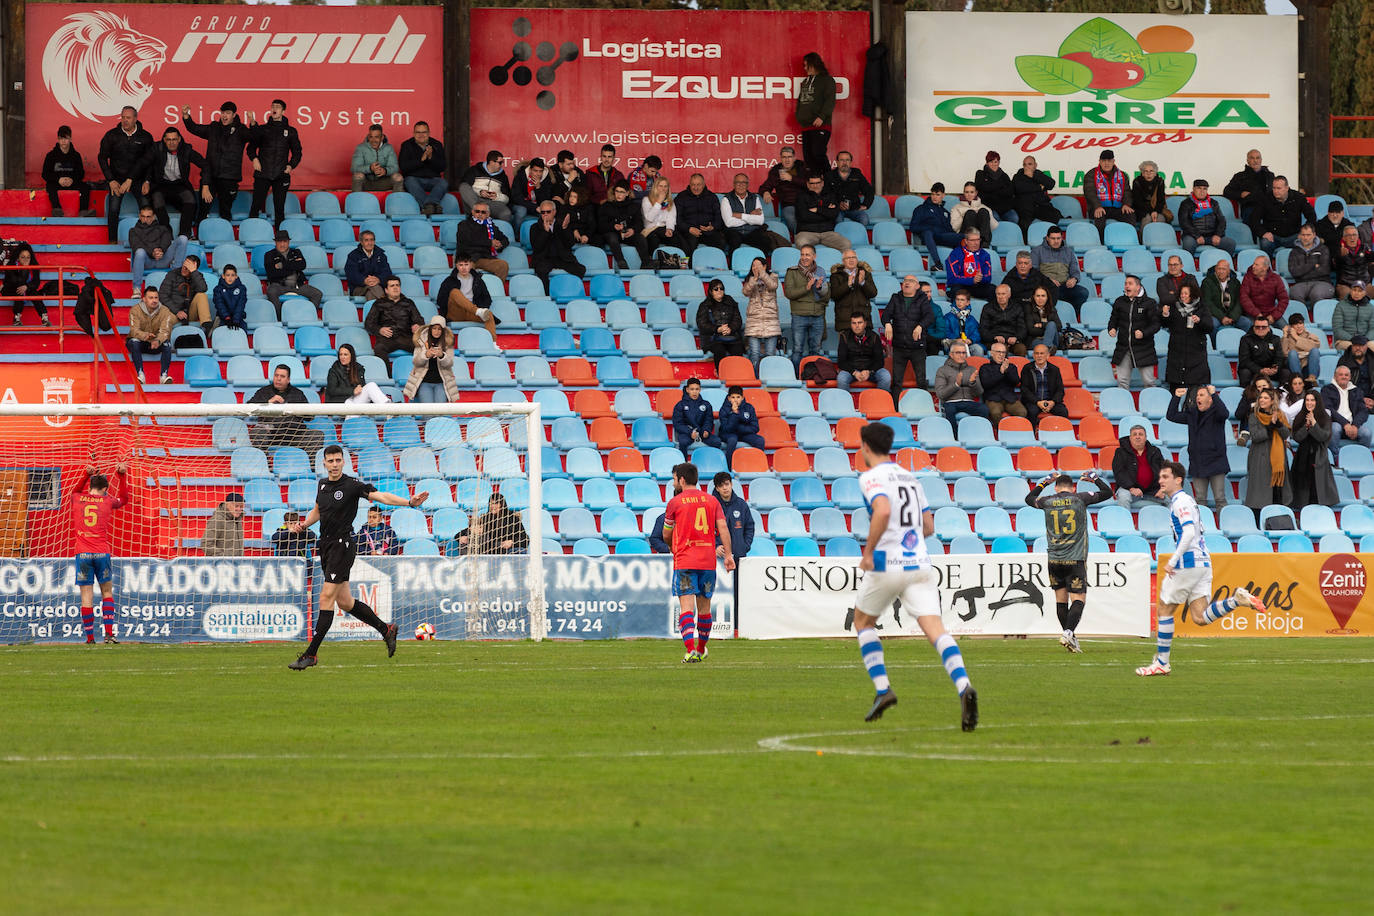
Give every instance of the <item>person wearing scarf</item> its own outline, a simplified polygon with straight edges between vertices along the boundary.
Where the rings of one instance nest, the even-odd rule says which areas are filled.
[[[1116,167],[1114,152],[1108,148],[1099,155],[1099,166],[1085,173],[1083,181],[1083,193],[1089,214],[1098,229],[1099,233],[1103,232],[1107,221],[1120,221],[1135,225],[1137,218],[1130,199],[1126,175]]]
[[[476,269],[493,274],[505,282],[511,265],[500,257],[499,253],[510,244],[509,238],[497,225],[491,214],[490,205],[484,200],[479,200],[471,209],[469,219],[458,222],[454,257],[463,256],[471,259]]]
[[[1268,389],[1259,393],[1248,426],[1250,434],[1247,468],[1248,481],[1245,504],[1253,509],[1258,510],[1270,505],[1287,505],[1291,502],[1292,490],[1288,472],[1286,443],[1290,433],[1288,421],[1278,406],[1274,392]]]
[[[1190,253],[1195,252],[1198,247],[1206,245],[1221,249],[1234,258],[1236,247],[1235,240],[1225,236],[1226,220],[1221,207],[1210,197],[1208,181],[1199,178],[1194,180],[1192,194],[1180,205],[1178,215],[1183,248]]]
[[[1339,249],[1333,253],[1332,264],[1336,274],[1336,294],[1338,298],[1347,298],[1353,284],[1358,281],[1367,284],[1371,281],[1371,264],[1374,264],[1374,253],[1360,238],[1358,230],[1355,226],[1347,226],[1343,232]]]

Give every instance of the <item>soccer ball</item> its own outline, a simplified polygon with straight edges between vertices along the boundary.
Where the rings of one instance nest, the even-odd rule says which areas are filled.
[[[418,625],[415,631],[415,639],[423,641],[426,640],[434,640],[436,631],[434,627],[431,623],[425,622]]]

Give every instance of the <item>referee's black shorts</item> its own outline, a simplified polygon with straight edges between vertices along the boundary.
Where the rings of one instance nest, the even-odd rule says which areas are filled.
[[[356,554],[356,543],[353,537],[342,538],[321,539],[318,549],[321,567],[325,582],[336,583],[348,581]]]
[[[1050,562],[1047,566],[1049,582],[1053,590],[1065,589],[1072,593],[1086,593],[1086,561],[1078,561],[1071,563],[1060,563]]]

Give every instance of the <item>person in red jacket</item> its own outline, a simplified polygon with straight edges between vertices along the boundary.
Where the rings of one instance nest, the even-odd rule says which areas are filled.
[[[1286,286],[1277,273],[1271,269],[1268,256],[1258,256],[1242,279],[1240,297],[1243,312],[1253,320],[1262,317],[1267,317],[1272,327],[1284,327],[1284,316],[1289,306],[1289,298]]]

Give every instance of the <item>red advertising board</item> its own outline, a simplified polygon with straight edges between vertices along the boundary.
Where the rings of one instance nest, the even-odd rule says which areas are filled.
[[[602,144],[617,146],[617,167],[626,172],[652,153],[660,157],[676,191],[683,187],[690,172],[702,172],[713,190],[728,191],[734,172],[747,172],[757,187],[784,144],[800,148],[800,129],[794,116],[797,87],[803,77],[802,57],[817,51],[837,81],[837,100],[828,154],[852,150],[856,165],[871,177],[869,127],[861,112],[864,57],[870,42],[868,13],[841,12],[473,9],[472,16],[470,160],[477,161],[490,149],[500,150],[509,161],[571,149],[582,167],[595,163]]]
[[[41,165],[60,125],[71,125],[75,144],[84,156],[88,180],[100,177],[96,157],[102,134],[116,123],[124,105],[139,108],[141,124],[158,138],[167,125],[181,125],[181,107],[188,104],[196,123],[211,121],[225,99],[235,101],[241,118],[251,109],[263,121],[274,97],[287,101],[287,117],[299,130],[304,160],[292,177],[295,189],[348,187],[350,155],[372,122],[383,124],[394,147],[410,136],[413,120],[427,120],[435,137],[442,136],[442,11],[436,7],[345,7],[147,4],[104,5],[31,3],[26,6],[27,181],[39,185]],[[204,153],[204,141],[190,137],[195,147]]]

